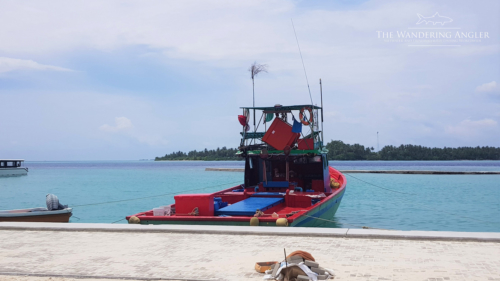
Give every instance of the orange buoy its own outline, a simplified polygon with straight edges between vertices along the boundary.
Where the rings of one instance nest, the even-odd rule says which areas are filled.
[[[302,124],[307,126],[308,125],[309,125],[314,122],[313,118],[312,109],[309,107],[304,107],[300,110],[299,114],[299,118]],[[303,114],[305,110],[308,110],[309,112],[309,119],[307,122],[304,118],[304,114]]]

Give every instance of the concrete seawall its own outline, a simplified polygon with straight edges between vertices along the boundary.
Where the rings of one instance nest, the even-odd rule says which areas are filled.
[[[206,226],[168,225],[162,226],[148,225],[24,223],[5,222],[0,224],[0,280],[15,281],[50,281],[68,281],[67,278],[149,280],[262,280],[263,275],[253,270],[256,262],[282,260],[283,248],[288,252],[299,250],[310,252],[319,264],[335,271],[338,280],[497,280],[500,273],[500,233],[429,232],[425,231],[392,231],[368,229],[335,229],[311,228]]]
[[[37,223],[15,222],[0,222],[0,230],[33,231],[81,232],[119,232],[142,233],[178,233],[201,234],[234,235],[251,235],[299,237],[331,237],[383,239],[426,240],[454,241],[495,242],[500,243],[500,233],[492,232],[462,232],[440,231],[406,231],[374,229],[330,228],[285,227],[269,227],[235,226],[185,225],[147,225],[125,224],[78,223]]]
[[[340,170],[341,173],[366,173],[389,174],[422,174],[443,175],[500,175],[500,171],[430,171],[408,170]],[[244,172],[244,169],[240,168],[206,168],[205,171],[215,171],[236,172]]]

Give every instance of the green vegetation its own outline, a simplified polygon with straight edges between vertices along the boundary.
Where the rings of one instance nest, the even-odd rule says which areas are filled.
[[[369,148],[359,144],[350,145],[338,140],[334,141],[332,140],[326,144],[326,148],[329,150],[328,155],[328,160],[380,160],[377,153],[373,152],[374,148],[373,147]]]
[[[186,153],[180,151],[171,153],[166,155],[162,157],[156,157],[154,161],[169,160],[195,160],[214,161],[237,160],[244,160],[236,154],[238,150],[224,147],[213,150],[208,150],[206,149],[202,151],[198,151],[194,150]]]
[[[331,141],[325,145],[329,151],[328,156],[329,160],[500,160],[500,148],[490,147],[482,147],[432,148],[415,145],[385,146],[378,152],[374,152],[374,147],[368,147],[358,144],[346,144],[341,141]],[[229,149],[224,147],[214,150],[192,151],[185,153],[180,151],[171,153],[161,157],[156,157],[154,161],[167,160],[204,160],[209,161],[222,160],[242,160],[241,157],[236,156],[237,149]]]
[[[367,149],[362,145],[356,144],[352,145],[343,143],[342,141],[331,141],[325,146],[329,150],[328,155],[329,160],[500,160],[500,148],[490,147],[478,147],[438,148],[431,148],[418,145],[401,145],[397,147],[391,145],[383,147],[379,152],[374,152],[372,147]]]

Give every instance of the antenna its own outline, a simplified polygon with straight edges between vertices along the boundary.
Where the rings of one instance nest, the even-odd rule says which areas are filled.
[[[379,146],[379,132],[377,132],[377,151],[380,151]]]
[[[324,142],[323,131],[324,131],[323,126],[323,103],[322,86],[322,82],[320,77],[319,81],[320,87],[321,103],[321,140],[322,144]]]
[[[311,105],[313,105],[313,102],[311,93],[310,89],[307,75],[305,66],[301,52],[301,51],[298,39],[293,22],[293,19],[291,19],[292,25],[296,39],[297,44],[298,46],[299,52],[303,66],[304,71],[306,80],[309,93],[311,101]]]

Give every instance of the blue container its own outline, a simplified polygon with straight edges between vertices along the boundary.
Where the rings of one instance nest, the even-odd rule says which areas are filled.
[[[228,202],[219,202],[219,208],[223,208],[228,206]]]
[[[214,202],[217,201],[218,202],[222,202],[222,198],[220,197],[214,197]]]
[[[214,211],[218,211],[220,207],[219,202],[218,201],[214,201]]]

